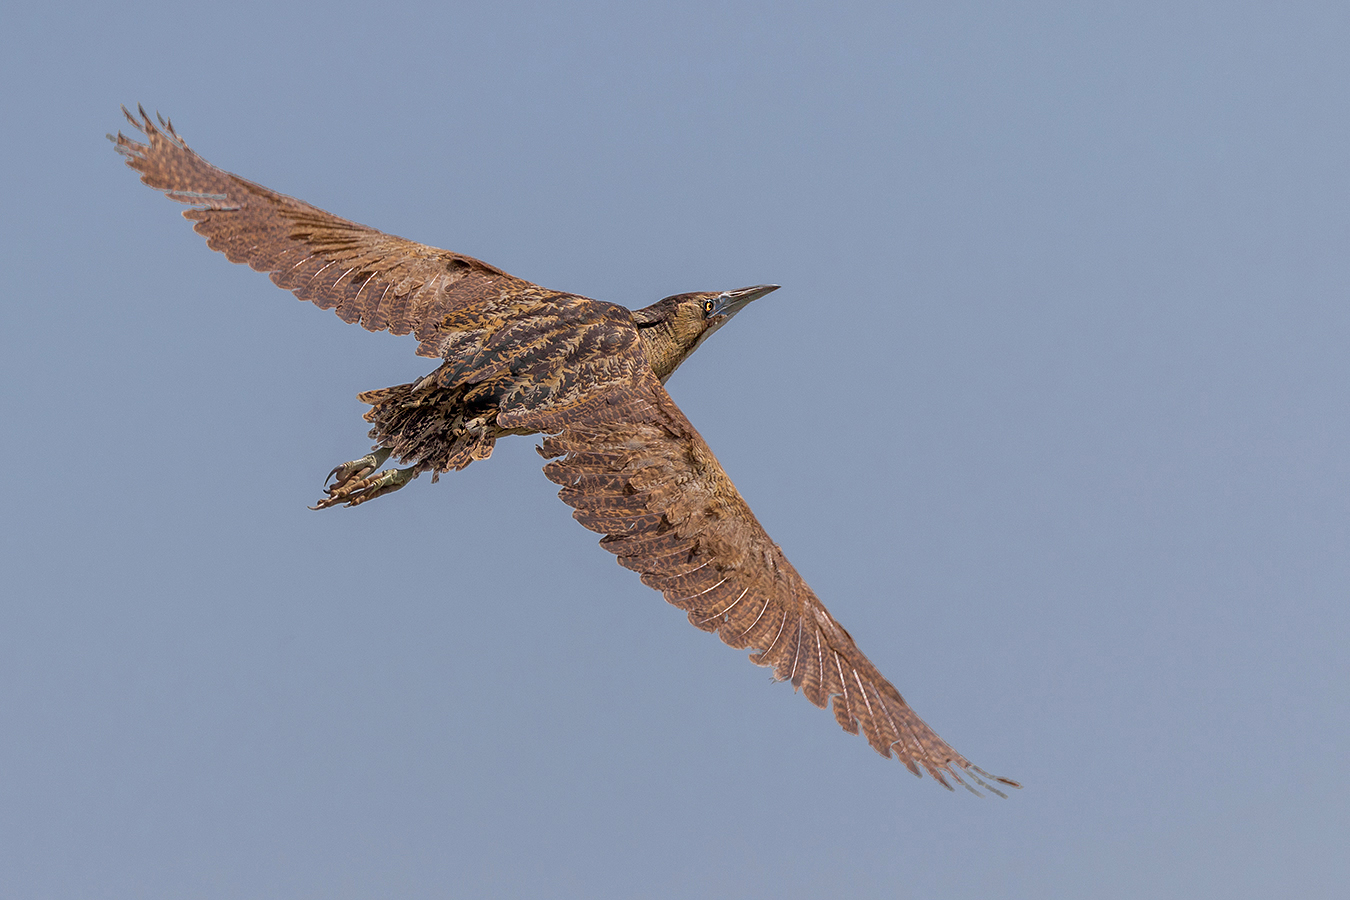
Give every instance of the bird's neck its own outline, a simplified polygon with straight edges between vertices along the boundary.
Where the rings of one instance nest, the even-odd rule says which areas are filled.
[[[663,385],[670,376],[693,352],[713,330],[700,328],[696,331],[688,327],[680,327],[683,323],[676,319],[666,319],[639,327],[647,360]]]

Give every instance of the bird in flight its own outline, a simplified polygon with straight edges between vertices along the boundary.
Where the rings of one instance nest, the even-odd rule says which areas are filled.
[[[998,786],[1021,786],[978,769],[937,735],[862,653],[768,536],[709,448],[663,387],[668,378],[714,331],[778,285],[674,295],[637,310],[540,287],[477,259],[382,233],[221,170],[194,153],[162,116],[156,126],[142,107],[138,116],[122,111],[145,140],[108,135],[144,183],[191,207],[183,212],[212,249],[270,275],[274,284],[371,331],[416,335],[418,355],[441,360],[436,370],[414,382],[362,393],[375,451],[335,468],[316,507],[355,506],[399,489],[425,471],[435,477],[489,456],[502,436],[540,434],[545,473],[583,526],[604,536],[599,543],[704,631],[713,631],[731,647],[754,650],[749,659],[791,684],[818,708],[831,703],[836,720],[848,733],[861,733],[882,757],[896,757],[917,776],[924,770],[949,790],[953,782],[1005,796]],[[404,466],[383,468],[391,456]]]

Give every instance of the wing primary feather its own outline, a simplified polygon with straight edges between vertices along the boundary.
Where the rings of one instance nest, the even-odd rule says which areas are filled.
[[[885,725],[889,726],[889,735],[883,734],[882,722],[876,720],[875,711],[873,714],[877,740],[885,743],[889,754],[897,744],[901,745],[901,752],[896,754],[917,777],[921,775],[917,760],[923,756],[923,751],[916,741],[911,740],[907,741],[908,731],[900,727],[891,715],[888,705],[874,683],[870,679],[865,683],[864,692],[869,688],[875,697]],[[929,765],[925,764],[925,768],[945,787],[951,788]]]
[[[814,627],[812,633],[815,644],[815,661],[817,677],[813,682],[809,681],[804,685],[803,693],[815,706],[823,708],[828,700],[829,692],[829,685],[827,679],[827,671],[825,667],[820,627]]]
[[[877,746],[873,739],[876,727],[875,716],[870,699],[855,667],[852,672],[861,696],[867,708],[867,718],[862,722],[864,734],[875,749],[889,759],[891,754],[888,746],[884,749]]]
[[[848,680],[844,672],[841,656],[838,651],[834,651],[835,663],[840,678],[842,694],[836,695],[834,702],[834,708],[837,721],[846,732],[857,735],[859,728],[858,717],[855,712],[851,702]]]
[[[796,628],[797,633],[794,642],[794,651],[792,665],[787,679],[793,686],[795,690],[801,686],[801,679],[798,674],[798,665],[801,658],[803,620],[798,616]]]

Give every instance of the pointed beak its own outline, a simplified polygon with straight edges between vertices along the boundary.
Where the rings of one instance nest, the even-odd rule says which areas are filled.
[[[724,293],[717,299],[718,307],[714,310],[714,315],[722,315],[730,318],[751,302],[760,298],[778,289],[781,285],[769,284],[738,289]]]

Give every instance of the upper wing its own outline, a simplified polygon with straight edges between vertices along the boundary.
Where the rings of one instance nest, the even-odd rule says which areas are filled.
[[[231,260],[271,274],[272,281],[298,296],[372,331],[387,330],[397,335],[413,332],[420,342],[418,355],[441,357],[448,334],[465,325],[465,318],[499,320],[526,309],[541,307],[560,295],[510,275],[480,260],[396,237],[341,218],[217,168],[191,150],[165,119],[158,128],[141,107],[139,120],[124,108],[129,122],[147,137],[144,144],[120,134],[111,139],[144,183],[193,208],[183,212],[212,249],[223,252]]]
[[[788,680],[819,708],[832,697],[836,720],[849,733],[861,732],[882,756],[896,755],[917,776],[922,768],[949,789],[948,776],[969,788],[966,778],[1003,797],[990,781],[1017,788],[1018,783],[987,774],[960,755],[928,727],[858,648],[849,634],[830,614],[765,532],[705,443],[650,371],[631,391],[611,397],[606,417],[574,417],[562,424],[561,433],[545,438],[540,453],[554,460],[545,466],[546,477],[563,487],[559,496],[575,509],[573,516],[588,529],[607,535],[600,542],[624,566],[641,573],[643,583],[663,592],[667,601],[687,611],[691,622],[704,631],[715,631],[731,647],[757,649],[751,661],[773,668],[776,679]]]

